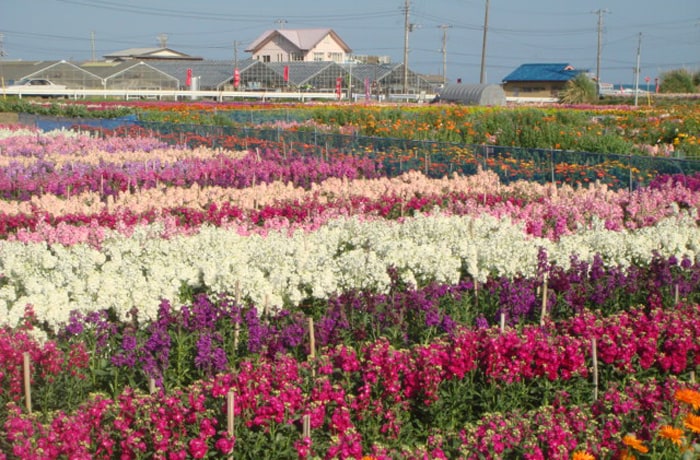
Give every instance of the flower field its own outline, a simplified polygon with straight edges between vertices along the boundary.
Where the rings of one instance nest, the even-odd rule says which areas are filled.
[[[246,151],[213,145],[170,142],[143,133],[129,137],[0,125],[0,406],[0,459],[118,458],[483,459],[659,459],[700,458],[700,386],[696,381],[700,351],[700,175],[659,175],[638,189],[614,188],[601,171],[597,181],[541,184],[523,180],[505,183],[491,170],[433,178],[416,169],[392,175],[376,157],[352,155],[311,155],[261,144]],[[697,132],[680,140],[695,146]]]

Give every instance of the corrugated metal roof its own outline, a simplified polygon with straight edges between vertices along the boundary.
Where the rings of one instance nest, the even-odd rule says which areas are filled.
[[[524,81],[567,81],[572,79],[582,71],[577,70],[567,63],[530,63],[522,65],[502,79],[503,82]]]

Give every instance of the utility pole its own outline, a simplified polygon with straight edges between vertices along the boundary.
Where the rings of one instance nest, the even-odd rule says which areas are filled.
[[[443,67],[442,71],[443,75],[443,87],[447,82],[446,72],[447,64],[447,52],[446,48],[447,40],[447,29],[452,26],[445,24],[438,26],[443,30],[442,47]]]
[[[5,57],[4,46],[4,34],[0,32],[0,87],[4,90],[5,86],[4,75],[2,67],[2,62],[4,55]],[[3,90],[3,98],[5,98],[5,95]]]
[[[167,48],[167,45],[168,35],[164,33],[160,33],[157,38],[159,42],[160,48]]]
[[[486,78],[485,62],[487,37],[488,23],[489,12],[490,0],[486,0],[485,10],[485,14],[483,30],[482,50],[481,59],[480,80],[480,84],[485,84]]]
[[[593,13],[595,13],[598,15],[597,36],[597,46],[596,69],[596,77],[597,93],[599,97],[600,95],[601,84],[600,75],[601,60],[602,48],[602,41],[603,19],[603,15],[610,11],[606,9],[599,9]]]
[[[405,0],[404,13],[404,51],[403,62],[404,66],[403,81],[403,94],[407,94],[408,90],[408,55],[409,47],[408,49],[410,25],[409,20],[409,10],[410,2],[409,0]]]
[[[241,43],[238,41],[234,41],[233,45],[234,49],[234,67],[237,68],[238,66],[238,45]]]
[[[639,84],[640,68],[641,50],[641,46],[642,34],[640,31],[638,41],[637,54],[635,72],[635,77],[634,92],[635,90],[634,99],[634,106],[638,106],[638,90]]]
[[[94,62],[96,61],[95,50],[95,35],[94,31],[91,31],[91,52],[92,50],[91,57],[91,61]]]

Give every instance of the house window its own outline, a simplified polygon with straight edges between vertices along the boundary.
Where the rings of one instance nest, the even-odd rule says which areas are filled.
[[[283,54],[282,53],[278,53],[277,56],[277,62],[285,62],[285,59]]]
[[[270,55],[263,55],[261,56],[262,58],[262,62],[271,62]]]
[[[293,53],[292,52],[290,61],[303,61],[303,54],[301,53]]]
[[[317,62],[325,60],[324,59],[324,53],[322,52],[314,52],[313,55],[313,60]]]
[[[342,60],[342,53],[334,52],[329,52],[328,54],[331,61],[337,62],[341,62]]]

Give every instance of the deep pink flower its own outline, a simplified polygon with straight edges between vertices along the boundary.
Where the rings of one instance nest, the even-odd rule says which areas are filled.
[[[226,436],[218,439],[215,444],[215,448],[220,452],[224,454],[229,454],[233,451],[235,444],[235,439]]]
[[[189,443],[189,451],[193,458],[198,459],[204,458],[207,454],[208,450],[207,442],[203,439],[198,437],[190,440]]]

